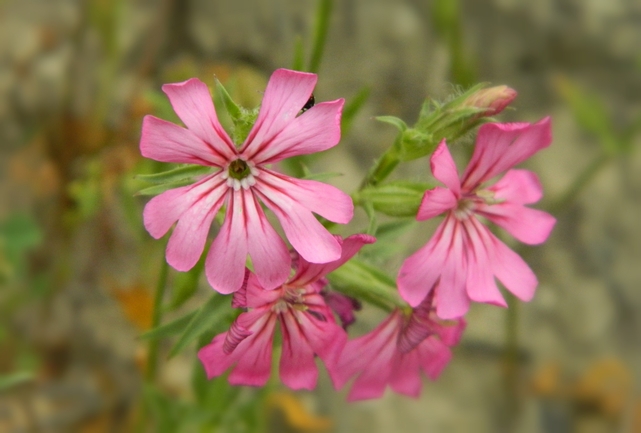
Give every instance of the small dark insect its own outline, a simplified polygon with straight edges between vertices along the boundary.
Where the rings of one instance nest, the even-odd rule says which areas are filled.
[[[314,106],[315,104],[315,98],[313,92],[305,104],[301,109],[301,113],[303,113]]]

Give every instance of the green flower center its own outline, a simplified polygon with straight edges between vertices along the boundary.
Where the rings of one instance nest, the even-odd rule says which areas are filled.
[[[238,159],[231,162],[228,169],[229,178],[230,177],[234,179],[241,180],[249,176],[251,172],[250,168],[246,162],[240,159]]]

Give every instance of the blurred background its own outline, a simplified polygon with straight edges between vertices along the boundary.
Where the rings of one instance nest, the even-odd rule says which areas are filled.
[[[0,0],[0,432],[258,431],[283,432],[641,432],[641,229],[641,49],[641,3],[634,0],[337,0],[325,15],[317,12],[333,2],[304,0]],[[212,87],[215,76],[227,85],[236,101],[250,108],[259,104],[268,77],[275,68],[293,66],[298,51],[308,61],[324,15],[328,31],[315,94],[317,102],[343,97],[361,107],[344,128],[341,144],[313,161],[313,170],[343,173],[329,182],[352,193],[373,161],[393,142],[396,130],[372,117],[392,114],[413,125],[425,97],[446,98],[457,84],[464,87],[480,82],[508,85],[520,92],[512,107],[500,116],[501,121],[534,121],[552,115],[554,144],[527,163],[540,177],[547,195],[539,207],[554,213],[559,221],[547,245],[520,251],[539,276],[540,286],[533,301],[507,310],[476,304],[468,316],[468,329],[450,364],[438,382],[428,383],[417,401],[389,393],[379,400],[346,405],[344,391],[336,394],[325,374],[315,392],[290,392],[275,386],[262,393],[246,389],[230,391],[223,381],[205,382],[196,363],[196,344],[167,361],[168,341],[157,341],[161,353],[153,388],[144,385],[148,369],[149,342],[138,337],[153,324],[153,293],[161,272],[164,243],[151,239],[142,226],[141,211],[147,198],[133,195],[145,185],[133,176],[158,169],[140,156],[138,146],[142,116],[151,113],[172,121],[176,119],[159,86],[197,76]],[[211,292],[205,281],[172,274],[165,299],[168,319],[197,308]],[[368,330],[382,316],[370,306],[361,313],[355,333]],[[405,177],[427,175],[428,165],[424,159],[401,167]],[[427,240],[432,230],[424,228],[406,247],[409,253]],[[365,217],[358,213],[354,223],[340,232],[345,234],[364,229]],[[251,417],[259,419],[252,427],[242,423]]]

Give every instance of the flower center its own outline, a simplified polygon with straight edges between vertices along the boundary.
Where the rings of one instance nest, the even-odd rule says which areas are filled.
[[[234,179],[241,180],[247,177],[251,172],[249,165],[244,161],[240,159],[236,159],[230,163],[228,170],[229,176]]]
[[[474,200],[470,198],[464,198],[459,200],[457,206],[454,210],[454,216],[459,220],[463,220],[469,218],[473,213],[475,205]]]
[[[255,177],[259,176],[259,172],[252,163],[239,158],[229,163],[227,170],[222,173],[222,177],[226,180],[228,186],[237,191],[241,189],[239,188],[248,189],[257,183]]]

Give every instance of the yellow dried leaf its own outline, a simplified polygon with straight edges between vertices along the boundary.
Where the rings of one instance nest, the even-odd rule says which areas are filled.
[[[134,285],[129,287],[115,287],[111,290],[113,295],[122,309],[127,319],[141,330],[146,330],[151,327],[153,311],[153,298],[149,290],[144,285]]]
[[[292,427],[300,431],[325,431],[331,429],[333,425],[332,420],[326,417],[321,417],[310,413],[299,398],[293,394],[285,392],[275,392],[269,395],[267,402],[268,406],[282,410],[288,424]]]

